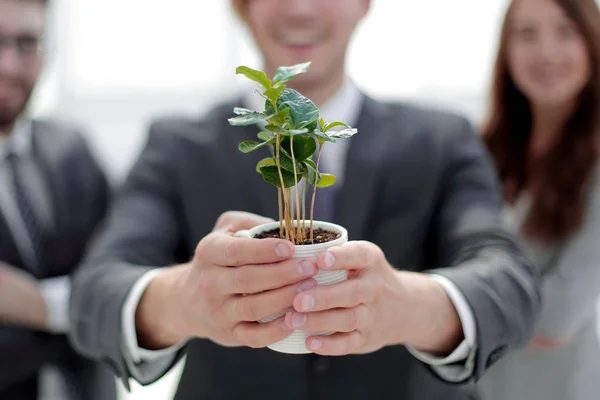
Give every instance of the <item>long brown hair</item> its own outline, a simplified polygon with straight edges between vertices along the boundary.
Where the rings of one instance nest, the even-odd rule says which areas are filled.
[[[502,29],[499,49],[492,80],[491,109],[483,130],[483,136],[495,160],[504,188],[505,199],[511,203],[526,187],[532,196],[532,205],[523,225],[523,232],[550,245],[570,235],[580,227],[583,220],[586,202],[584,189],[595,167],[598,156],[597,136],[600,132],[600,13],[594,0],[553,0],[561,7],[578,27],[586,42],[591,64],[591,78],[581,94],[578,106],[564,126],[560,137],[544,156],[534,160],[529,153],[529,144],[532,125],[532,113],[528,100],[516,86],[510,74],[507,63],[507,51],[510,14],[516,2],[512,2],[506,15]]]

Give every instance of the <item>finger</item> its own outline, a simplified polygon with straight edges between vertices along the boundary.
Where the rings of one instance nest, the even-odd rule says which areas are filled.
[[[223,270],[223,283],[229,293],[244,294],[259,293],[268,290],[276,289],[302,281],[312,277],[316,275],[318,271],[313,260],[294,259],[290,259],[282,262],[262,265],[250,265],[234,268],[228,268]]]
[[[317,263],[320,268],[326,270],[353,270],[357,269],[361,270],[374,268],[379,266],[385,258],[380,248],[370,242],[362,241],[352,241],[341,245],[333,247],[322,253],[318,256]]]
[[[362,347],[364,340],[363,336],[358,330],[346,333],[337,333],[327,336],[311,336],[306,339],[305,344],[308,350],[320,355],[338,356],[356,353]]]
[[[289,336],[294,331],[289,329],[284,322],[283,317],[280,317],[275,320],[265,324],[263,324],[252,322],[242,322],[236,325],[233,329],[233,335],[239,344],[255,348],[262,348],[282,340]]]
[[[312,279],[311,279],[301,283],[274,290],[252,295],[235,297],[228,301],[227,308],[228,315],[231,316],[233,321],[240,321],[255,322],[281,313],[291,308],[292,302],[294,298],[299,292],[313,288],[318,284]]]
[[[213,230],[232,233],[241,230],[254,228],[253,227],[267,223],[274,222],[273,219],[251,213],[239,211],[229,211],[220,215]]]
[[[296,296],[293,302],[294,309],[299,312],[312,312],[340,308],[350,308],[369,301],[372,296],[369,291],[366,281],[358,277],[357,279],[347,280],[330,285],[321,285],[311,290],[302,293]]]
[[[195,259],[221,266],[239,266],[253,264],[266,264],[278,262],[287,259],[291,258],[294,253],[294,248],[291,242],[281,239],[256,239],[236,237],[230,235],[222,232],[214,232],[202,239],[196,248]]]
[[[289,328],[299,330],[310,332],[351,332],[355,330],[360,330],[369,325],[368,316],[368,311],[365,305],[360,305],[356,307],[323,311],[312,313],[299,313],[295,311],[288,312],[285,317],[285,321]]]

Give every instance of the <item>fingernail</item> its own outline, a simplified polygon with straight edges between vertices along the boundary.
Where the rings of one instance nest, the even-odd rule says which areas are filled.
[[[288,257],[292,254],[291,253],[289,248],[290,247],[282,243],[276,246],[276,254],[280,257]]]
[[[302,311],[307,311],[313,309],[315,306],[315,300],[313,296],[309,295],[305,295],[302,299],[301,303]]]
[[[315,286],[316,285],[312,282],[314,281],[305,281],[300,284],[299,284],[297,289],[298,293],[306,291],[314,288]]]
[[[333,254],[329,252],[326,252],[324,256],[325,269],[326,268],[332,268],[335,263],[335,258]]]
[[[313,275],[315,271],[315,267],[313,263],[307,260],[304,260],[298,263],[298,264],[301,275],[306,277],[311,276]]]
[[[310,350],[319,350],[322,346],[322,341],[318,339],[312,339],[309,344]]]
[[[298,328],[303,326],[306,322],[307,318],[306,314],[298,313],[294,312],[292,315],[291,321],[294,328]]]

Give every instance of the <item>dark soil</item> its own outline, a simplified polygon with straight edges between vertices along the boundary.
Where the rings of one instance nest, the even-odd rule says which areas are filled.
[[[313,229],[314,244],[324,243],[332,241],[338,239],[342,234],[338,233],[319,228],[317,229]],[[255,238],[261,239],[268,238],[281,238],[279,228],[278,228],[258,234]],[[310,229],[306,227],[305,234],[306,240],[303,242],[298,245],[309,245],[313,244],[310,239]],[[284,230],[284,236],[285,234],[285,228]],[[285,239],[285,235],[283,238]]]

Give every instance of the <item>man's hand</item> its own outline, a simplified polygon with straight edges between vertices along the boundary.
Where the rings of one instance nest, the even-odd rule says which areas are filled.
[[[285,321],[289,328],[314,332],[324,331],[337,332],[329,336],[312,336],[306,339],[306,348],[321,355],[341,355],[373,352],[387,345],[403,344],[436,354],[447,354],[456,348],[463,338],[461,322],[454,306],[442,287],[429,275],[398,271],[389,265],[381,249],[369,242],[349,242],[340,246],[334,247],[319,256],[318,267],[325,270],[348,269],[348,280],[328,286],[319,286],[296,295],[293,303],[295,311],[286,314]]]
[[[40,289],[38,281],[31,275],[24,271],[0,262],[0,324],[15,325],[23,327],[42,330],[47,327],[48,317],[47,306]]]
[[[168,269],[150,283],[140,301],[136,314],[136,326],[141,346],[148,348],[163,348],[193,337],[206,338],[225,346],[236,346],[265,347],[290,335],[293,330],[288,328],[282,317],[265,324],[258,324],[257,321],[282,312],[291,307],[293,299],[299,292],[313,288],[317,284],[312,278],[317,272],[314,262],[292,258],[294,251],[292,243],[286,240],[240,238],[233,235],[235,231],[249,228],[271,221],[248,213],[230,212],[219,218],[214,231],[201,240],[197,247],[192,262]]]

